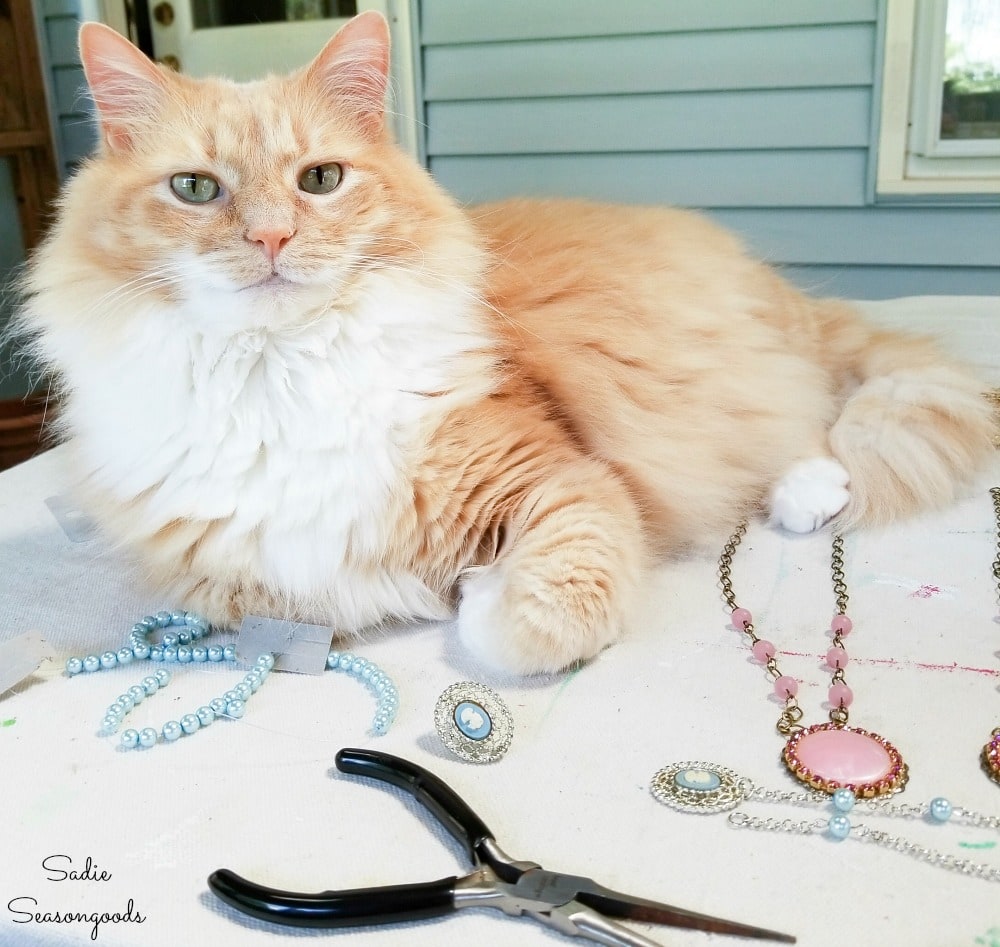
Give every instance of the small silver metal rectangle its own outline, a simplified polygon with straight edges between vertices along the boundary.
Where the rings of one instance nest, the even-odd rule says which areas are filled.
[[[275,656],[275,669],[297,673],[318,674],[324,673],[333,635],[329,627],[256,616],[246,616],[242,622],[236,644],[238,657],[246,663],[253,664],[260,655],[269,652]]]

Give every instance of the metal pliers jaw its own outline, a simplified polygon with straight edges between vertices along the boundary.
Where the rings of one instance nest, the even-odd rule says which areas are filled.
[[[512,859],[502,850],[484,822],[447,784],[415,763],[380,752],[360,749],[343,749],[336,755],[336,767],[344,773],[367,776],[406,790],[434,814],[454,838],[465,847],[476,868],[464,877],[449,877],[430,882],[306,894],[268,888],[249,881],[224,868],[213,873],[208,880],[210,888],[222,900],[247,915],[284,925],[327,928],[381,924],[438,917],[466,907],[491,907],[512,916],[526,915],[565,934],[583,937],[610,947],[658,947],[655,943],[608,918],[623,918],[792,943],[796,938],[766,929],[736,923],[613,891],[588,878],[549,871],[533,862]]]

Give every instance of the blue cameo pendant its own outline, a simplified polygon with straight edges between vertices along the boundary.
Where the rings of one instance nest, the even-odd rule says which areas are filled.
[[[486,763],[495,761],[506,753],[513,735],[513,719],[501,697],[487,686],[471,682],[461,682],[448,687],[439,697],[435,707],[435,728],[446,747],[459,757],[469,762]]]
[[[745,799],[753,788],[750,782],[729,768],[712,763],[686,761],[665,766],[653,776],[650,786],[651,793],[660,802],[679,811],[698,813],[714,813],[733,809]]]

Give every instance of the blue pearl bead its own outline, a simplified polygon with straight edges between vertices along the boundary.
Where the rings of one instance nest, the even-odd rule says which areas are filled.
[[[218,716],[224,715],[226,713],[227,701],[220,697],[215,697],[209,703],[210,709]]]
[[[339,666],[339,652],[332,651],[328,654],[326,663],[328,669],[333,669]]]
[[[186,714],[180,718],[180,726],[185,734],[191,734],[197,731],[200,727],[200,722],[198,717],[193,714]]]
[[[153,675],[161,687],[167,686],[170,682],[172,678],[171,674],[166,668],[160,668]]]
[[[202,646],[195,646],[191,648],[191,657],[193,662],[198,663],[205,663],[208,659],[208,649]]]
[[[183,731],[180,724],[176,721],[167,721],[162,728],[162,734],[165,740],[171,742],[177,740],[182,735]]]
[[[854,794],[850,789],[844,788],[839,788],[833,794],[832,799],[834,808],[839,812],[844,813],[850,812],[853,808],[856,800]]]
[[[109,734],[116,733],[119,727],[121,722],[119,717],[109,714],[102,720],[102,729],[104,733]]]
[[[134,707],[134,701],[130,695],[126,694],[121,694],[116,700],[112,706],[116,707],[120,707],[123,715],[129,713]]]
[[[72,676],[81,673],[84,667],[81,659],[77,657],[72,657],[67,660],[65,668],[67,673]]]
[[[87,655],[82,661],[83,670],[87,672],[95,672],[101,668],[101,659],[95,655]]]
[[[208,646],[207,653],[208,651],[208,660],[211,662],[218,662],[223,660],[223,647],[216,645]]]
[[[150,653],[149,657],[151,661],[158,662],[163,661],[164,655],[164,650],[160,645],[150,647]]]
[[[237,694],[239,698],[245,701],[251,696],[253,692],[249,684],[241,681],[234,686],[232,690]]]
[[[953,807],[949,800],[943,797],[934,797],[929,804],[929,814],[932,820],[936,822],[945,822],[949,820],[953,813]]]
[[[187,625],[194,637],[199,638],[206,636],[210,629],[209,623],[202,617],[193,618],[189,615]]]
[[[163,647],[163,660],[166,662],[177,663],[177,647],[173,646]]]
[[[188,615],[187,611],[181,610],[176,610],[171,612],[171,624],[177,626],[186,624]]]
[[[256,693],[259,689],[262,683],[262,679],[258,676],[252,676],[248,674],[244,679],[244,683],[249,689],[251,694]]]
[[[164,611],[160,611],[155,614],[154,620],[159,628],[168,627],[171,623],[171,616],[170,612]]]
[[[151,615],[147,615],[138,623],[144,626],[148,631],[152,631],[158,627],[158,625],[156,617]]]
[[[145,660],[149,658],[151,649],[147,643],[143,642],[134,645],[132,649],[135,660]]]
[[[149,748],[156,744],[158,736],[156,730],[146,727],[139,732],[139,745],[145,748]]]
[[[130,636],[140,639],[144,639],[150,629],[142,622],[136,622],[130,631]]]
[[[117,652],[107,651],[102,654],[100,658],[101,665],[103,669],[110,669],[115,667],[118,663]]]
[[[850,821],[846,815],[838,813],[830,818],[828,825],[829,834],[835,839],[839,841],[847,838],[851,829],[851,825]]]
[[[236,660],[236,650],[235,645],[230,644],[223,647],[223,657],[226,662],[231,662]]]
[[[133,749],[137,747],[139,743],[139,732],[134,729],[126,729],[121,736],[121,746],[125,749]]]
[[[129,696],[133,699],[134,705],[139,703],[146,697],[146,690],[139,684],[129,686],[128,691]]]
[[[215,720],[215,712],[210,706],[203,706],[197,709],[196,714],[200,724],[203,728],[208,726]]]
[[[339,661],[339,668],[342,670],[348,670],[353,662],[354,656],[351,652],[346,652],[341,655]]]
[[[163,635],[161,640],[161,644],[165,649],[178,646],[179,641],[178,634],[172,632],[168,632]]]
[[[192,649],[186,645],[178,645],[176,651],[178,663],[190,663],[192,659]]]
[[[153,694],[159,689],[159,682],[155,676],[146,676],[140,683],[148,697]]]
[[[273,669],[275,664],[275,659],[272,653],[267,653],[258,657],[256,664],[260,668],[267,672]]]
[[[244,701],[239,699],[229,700],[227,704],[226,713],[231,717],[238,719],[244,716],[246,708]]]
[[[350,669],[350,673],[355,676],[359,676],[368,665],[368,662],[362,658],[356,658],[351,664]]]
[[[237,700],[241,699],[240,695],[233,689],[225,691],[221,698],[228,703]]]
[[[118,663],[123,665],[130,664],[134,658],[134,654],[131,648],[123,648],[118,651],[116,656]]]
[[[181,645],[188,645],[193,641],[194,637],[191,631],[185,629],[177,632],[178,644]]]

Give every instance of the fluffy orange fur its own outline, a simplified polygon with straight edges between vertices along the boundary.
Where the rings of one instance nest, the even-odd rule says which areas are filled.
[[[392,618],[441,618],[457,606],[461,637],[488,662],[522,672],[553,670],[592,656],[618,636],[651,559],[721,537],[762,506],[785,473],[799,461],[834,456],[850,474],[851,499],[837,524],[875,523],[950,502],[991,450],[991,412],[978,381],[927,342],[868,328],[845,303],[810,299],[746,253],[738,241],[700,215],[674,210],[521,199],[462,210],[383,132],[381,106],[388,47],[384,22],[368,14],[352,21],[307,70],[246,85],[170,75],[96,28],[84,28],[83,57],[102,120],[105,146],[68,187],[57,226],[31,267],[24,321],[37,335],[36,350],[64,380],[66,431],[85,476],[90,508],[111,534],[143,554],[155,582],[218,624],[259,613],[324,622],[350,633]],[[183,378],[114,398],[106,377],[136,364],[161,377],[175,343],[183,353]],[[165,182],[184,170],[210,174],[224,183],[226,201],[187,206],[170,195]],[[345,182],[330,199],[315,199],[295,187],[301,170],[324,160],[341,163]],[[427,350],[418,368],[396,367],[405,354]],[[168,428],[160,442],[147,434],[156,424]]]

